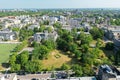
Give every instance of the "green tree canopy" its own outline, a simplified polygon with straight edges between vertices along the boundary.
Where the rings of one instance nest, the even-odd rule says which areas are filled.
[[[41,66],[42,66],[40,61],[36,60],[32,60],[34,61],[29,61],[25,66],[25,70],[28,72],[33,72],[31,73],[40,72],[42,68]]]
[[[34,51],[33,52],[33,57],[35,57],[35,59],[44,59],[48,57],[49,50],[46,46],[42,45],[38,46],[40,47],[35,47]]]
[[[98,38],[102,39],[104,35],[104,31],[96,27],[92,27],[94,28],[90,30],[90,32],[94,39],[98,39]]]
[[[73,71],[75,71],[75,76],[79,77],[83,75],[83,71],[81,66],[77,64],[72,66]]]

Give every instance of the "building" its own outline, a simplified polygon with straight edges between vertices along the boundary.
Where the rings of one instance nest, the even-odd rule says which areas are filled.
[[[17,75],[14,73],[10,74],[0,74],[0,80],[17,80]]]
[[[15,32],[9,31],[0,31],[0,41],[8,41],[15,40],[16,39],[16,35]]]
[[[40,32],[42,33],[38,33],[34,34],[34,40],[38,42],[41,42],[41,40],[47,40],[48,38],[48,33],[46,33]]]
[[[110,26],[109,27],[105,27],[101,28],[103,29],[105,33],[105,37],[108,38],[108,39],[113,41],[114,42],[114,46],[116,51],[115,52],[118,50],[119,50],[120,46],[120,26]]]
[[[120,80],[120,71],[116,68],[112,66],[105,65],[101,65],[99,68],[98,75],[98,80]]]
[[[56,17],[50,16],[49,19],[49,24],[52,25],[58,21],[58,18]]]
[[[85,32],[88,32],[91,28],[92,30],[92,28],[89,23],[84,22],[83,24],[82,22],[82,26],[85,30]]]
[[[110,26],[108,27],[104,27],[105,35],[107,38],[113,40],[115,38],[116,39],[120,39],[120,26]]]
[[[50,33],[46,32],[43,32],[34,34],[34,40],[38,42],[42,42],[40,41],[43,40],[51,39],[55,41],[56,41],[56,40],[58,36],[57,32],[54,31]]]
[[[35,24],[28,26],[28,30],[34,30],[34,28],[40,29],[38,28],[40,28],[40,25],[38,24]]]
[[[63,25],[62,28],[63,29],[70,31],[72,30],[72,27],[69,25]]]
[[[55,79],[58,80],[98,80],[94,77],[71,77],[67,79]],[[52,80],[51,78],[50,80]]]
[[[51,73],[47,73],[49,74],[31,74],[21,75],[17,75],[17,80],[49,80],[51,76]]]
[[[49,16],[45,15],[43,17],[42,15],[42,20],[49,20]]]
[[[78,20],[74,19],[70,19],[69,21],[68,19],[68,24],[73,27],[79,27],[80,26],[80,22]]]

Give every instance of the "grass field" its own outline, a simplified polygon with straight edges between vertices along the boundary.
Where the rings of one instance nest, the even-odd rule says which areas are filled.
[[[11,52],[9,52],[15,48],[17,44],[0,44],[0,64],[8,61],[9,57],[9,55],[13,54]]]
[[[53,67],[56,68],[60,68],[61,67],[63,63],[71,64],[72,62],[72,58],[71,58],[66,55],[65,55],[61,52],[57,50],[55,50],[51,52],[48,58],[49,59],[43,60],[42,59],[43,69],[48,69]]]

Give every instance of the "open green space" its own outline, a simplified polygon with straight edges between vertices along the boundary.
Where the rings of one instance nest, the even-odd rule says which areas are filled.
[[[11,50],[13,50],[16,46],[17,44],[0,44],[0,64],[8,61],[9,57],[9,55],[13,54],[11,52]]]
[[[42,60],[43,68],[44,69],[48,69],[53,67],[56,68],[60,68],[63,64],[67,64],[70,65],[76,63],[72,60],[73,59],[67,56],[69,55],[64,55],[61,51],[55,50],[53,51],[52,51],[49,55],[48,59],[44,60]]]

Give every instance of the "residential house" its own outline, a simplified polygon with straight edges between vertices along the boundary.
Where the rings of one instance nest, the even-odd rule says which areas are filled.
[[[63,25],[62,28],[63,29],[70,31],[72,30],[72,27],[69,25]]]
[[[94,19],[92,18],[84,17],[84,21],[88,23],[90,22],[94,23],[93,22],[95,23]]]
[[[41,40],[53,39],[55,42],[58,36],[57,32],[53,31],[55,32],[47,33],[49,32],[43,32],[34,34],[34,40],[38,42],[41,42]]]
[[[103,31],[105,32],[105,37],[111,40],[115,39],[114,38],[114,35],[111,30],[107,30]]]
[[[42,20],[49,20],[49,16],[45,15],[43,17],[42,15]]]
[[[85,30],[87,33],[91,28],[92,30],[92,28],[89,23],[85,23],[87,22],[83,23],[82,22],[82,26]]]
[[[116,68],[113,66],[106,65],[102,65],[99,67],[98,76],[98,80],[120,80],[120,71]]]
[[[58,21],[58,18],[53,16],[50,16],[49,19],[49,24],[52,25]]]
[[[80,26],[80,22],[79,21],[74,19],[69,19],[71,20],[67,20],[69,21],[67,22],[70,26],[75,27],[79,27]]]
[[[38,42],[41,42],[41,40],[47,40],[48,38],[48,33],[45,33],[42,32],[34,34],[34,40]]]
[[[59,15],[58,20],[62,25],[66,25],[67,24],[67,20],[66,17],[62,16],[60,16]]]
[[[120,26],[108,26],[105,28],[104,26],[105,35],[107,38],[112,40],[115,39],[120,39]]]
[[[57,32],[54,31],[50,33],[49,32],[48,39],[53,39],[51,40],[56,41],[58,37],[58,36]]]
[[[28,26],[28,30],[34,30],[34,28],[35,28],[39,29],[40,27],[41,26],[37,23],[35,24],[31,24],[33,25]]]
[[[15,40],[16,39],[16,35],[15,32],[9,31],[0,31],[0,41],[9,40]]]
[[[14,73],[10,74],[0,74],[0,80],[18,80],[17,77],[18,76]]]

